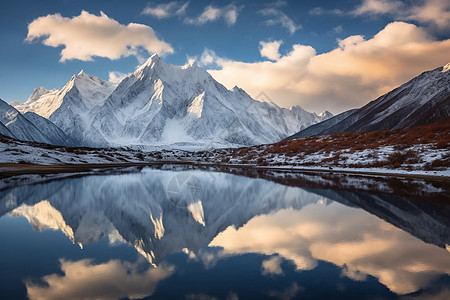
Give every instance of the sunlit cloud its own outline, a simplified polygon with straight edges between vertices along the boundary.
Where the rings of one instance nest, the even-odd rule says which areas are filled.
[[[298,104],[309,110],[320,111],[327,109],[336,113],[352,108],[359,107],[403,83],[424,71],[444,65],[449,62],[450,44],[450,39],[439,41],[429,34],[422,28],[415,25],[402,22],[392,22],[370,39],[359,35],[351,36],[339,41],[338,47],[328,52],[317,54],[316,50],[310,46],[295,44],[290,52],[278,58],[274,49],[276,45],[265,49],[263,56],[273,58],[277,61],[263,61],[250,63],[232,60],[212,54],[210,49],[208,62],[213,60],[212,65],[220,67],[208,70],[214,78],[229,88],[238,85],[254,96],[263,91],[271,96],[277,104],[284,106],[290,106]]]
[[[158,4],[150,3],[142,12],[142,14],[151,16],[155,17],[159,19],[168,18],[174,16],[180,16],[185,15],[189,2],[182,3],[174,1],[162,4]]]
[[[272,215],[265,215],[256,217],[240,228],[229,227],[212,241],[210,246],[223,247],[222,256],[251,252],[274,256],[263,262],[262,271],[268,274],[276,274],[283,270],[277,268],[282,263],[275,258],[279,257],[291,261],[296,267],[298,271],[314,269],[318,260],[330,262],[342,268],[342,275],[358,281],[365,280],[368,275],[375,277],[392,291],[399,294],[407,294],[426,287],[430,282],[441,274],[450,275],[450,261],[446,250],[430,244],[426,244],[407,233],[380,219],[365,212],[336,203],[327,206],[313,205],[306,206],[300,211],[284,210]]]
[[[230,4],[222,7],[217,7],[213,5],[208,5],[199,16],[195,17],[196,18],[186,17],[183,21],[188,24],[202,25],[209,22],[213,22],[222,19],[230,26],[236,23],[239,13],[242,10],[243,6],[239,6],[239,7],[234,4]]]
[[[403,2],[399,1],[376,0],[375,0],[365,0],[352,12],[356,15],[369,14],[388,14],[396,12],[404,5]]]
[[[441,29],[448,28],[450,27],[450,2],[446,0],[430,0],[414,1],[411,3],[406,4],[400,1],[374,0],[364,0],[352,13],[355,15],[380,15],[384,14],[391,15],[398,20],[408,20],[417,21],[426,24],[431,24]]]
[[[282,44],[282,41],[277,41],[267,42],[261,41],[260,44],[260,53],[262,57],[265,57],[271,60],[278,60],[280,57],[279,49],[281,44]]]
[[[42,43],[47,46],[56,47],[64,46],[61,52],[61,62],[76,59],[84,61],[92,61],[94,57],[103,57],[111,59],[117,59],[128,56],[139,56],[139,50],[144,49],[150,53],[156,53],[162,55],[169,53],[174,53],[172,47],[167,43],[159,39],[152,28],[146,25],[134,23],[123,25],[119,23],[102,12],[97,16],[83,10],[80,15],[72,18],[64,17],[59,14],[47,15],[33,20],[28,26],[28,34],[26,38],[26,42],[32,42],[43,37]]]
[[[116,71],[112,71],[107,75],[109,75],[108,82],[112,83],[113,84],[119,84],[125,77],[129,76],[129,74],[123,73]]]
[[[125,298],[138,299],[150,296],[154,293],[155,289],[159,282],[170,276],[173,272],[174,268],[170,266],[162,266],[155,268],[149,268],[148,270],[140,272],[136,264],[126,263],[115,260],[99,264],[94,264],[91,260],[67,261],[63,259],[60,262],[63,275],[56,274],[46,275],[42,279],[45,284],[26,282],[28,297],[32,300],[89,299],[93,299],[116,300]]]
[[[275,25],[279,25],[285,28],[292,34],[293,34],[298,30],[302,28],[301,26],[297,24],[279,8],[288,4],[284,1],[278,1],[265,8],[258,11],[258,13],[269,18],[264,22],[268,25],[271,26]]]

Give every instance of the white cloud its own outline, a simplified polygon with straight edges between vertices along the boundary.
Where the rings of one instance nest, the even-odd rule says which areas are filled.
[[[395,12],[396,12],[401,8],[402,8],[404,4],[400,1],[377,0],[364,0],[355,10],[353,13],[356,15],[369,14],[389,14]]]
[[[398,20],[411,20],[435,26],[440,29],[446,29],[450,28],[450,1],[446,0],[417,0],[407,5],[400,1],[374,0],[365,0],[351,13],[355,15],[377,15],[386,14],[391,15]]]
[[[287,5],[287,3],[283,1],[278,1],[267,7],[257,12],[262,15],[270,18],[265,21],[266,24],[271,26],[274,25],[280,25],[288,30],[293,35],[297,30],[301,29],[301,26],[296,24],[292,19],[279,9],[279,7]]]
[[[158,19],[167,18],[174,16],[180,16],[184,15],[189,4],[189,1],[182,4],[178,2],[174,1],[162,4],[149,4],[142,12],[142,14],[152,16],[158,18]]]
[[[184,23],[191,24],[201,25],[210,22],[216,21],[222,18],[226,23],[230,26],[236,23],[238,15],[240,11],[243,7],[239,7],[233,4],[230,4],[223,7],[217,7],[212,5],[208,5],[204,10],[198,17],[194,18],[190,18],[188,17],[184,19]]]
[[[339,9],[324,10],[322,7],[315,7],[309,11],[309,15],[317,16],[329,14],[332,15],[337,15],[339,16],[345,14],[345,12]]]
[[[333,31],[334,33],[339,34],[343,32],[343,26],[341,25],[339,25],[335,27],[334,26]]]
[[[33,300],[72,299],[98,299],[113,300],[125,298],[129,298],[134,299],[147,297],[152,295],[158,283],[162,280],[170,276],[175,268],[163,266],[152,268],[142,272],[138,272],[138,266],[133,264],[112,260],[108,262],[99,264],[95,264],[90,260],[71,261],[61,260],[61,270],[64,275],[56,274],[46,275],[41,279],[45,284],[26,282],[28,297]]]
[[[129,75],[129,74],[122,73],[117,71],[112,71],[110,72],[109,73],[109,77],[108,81],[113,84],[119,84],[123,79]]]
[[[61,51],[61,62],[68,60],[76,59],[86,61],[92,61],[94,56],[105,57],[111,59],[118,59],[122,57],[133,55],[139,57],[139,49],[144,49],[151,53],[157,53],[161,55],[174,52],[171,45],[157,38],[156,34],[152,28],[143,24],[131,23],[127,25],[122,25],[102,12],[97,16],[83,10],[80,15],[72,18],[63,17],[59,14],[47,15],[33,20],[28,26],[28,34],[25,41],[31,42],[42,37],[44,45],[54,47],[65,46]]]
[[[209,49],[204,49],[204,50],[200,58],[200,65],[205,66],[213,64],[217,59],[217,56],[214,51],[213,51]]]
[[[277,61],[280,57],[279,48],[282,43],[282,41],[278,41],[268,42],[260,41],[260,55],[269,59]]]
[[[329,52],[317,54],[313,47],[302,45],[294,45],[289,53],[281,57],[276,61],[266,61],[250,63],[235,61],[215,56],[213,60],[221,69],[209,71],[215,79],[224,84],[229,88],[238,85],[254,96],[263,91],[271,95],[277,103],[283,106],[288,106],[299,104],[307,109],[316,111],[331,110],[335,113],[348,109],[361,106],[412,78],[424,71],[444,65],[449,62],[450,40],[437,41],[423,29],[414,25],[401,22],[395,22],[389,24],[372,38],[367,39],[362,36],[350,36],[340,41],[337,48]]]

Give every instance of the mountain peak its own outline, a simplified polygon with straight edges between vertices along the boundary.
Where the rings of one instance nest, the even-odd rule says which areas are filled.
[[[442,72],[446,72],[450,70],[450,63],[446,64],[444,67],[443,65]]]
[[[334,116],[332,113],[326,110],[327,111],[325,111],[321,113],[317,115],[325,120],[326,119],[328,119]]]
[[[146,66],[152,67],[157,64],[161,62],[163,62],[162,61],[158,54],[154,53],[156,54],[151,55],[147,60],[141,67],[148,67]]]
[[[76,75],[83,75],[84,74],[84,70],[83,69]]]

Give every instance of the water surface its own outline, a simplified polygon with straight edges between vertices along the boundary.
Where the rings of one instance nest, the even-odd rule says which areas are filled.
[[[450,299],[450,206],[443,201],[432,201],[405,195],[366,178],[350,180],[357,183],[354,188],[349,187],[349,179],[332,188],[317,187],[303,182],[326,183],[327,179],[314,176],[272,173],[264,179],[203,170],[166,170],[146,168],[137,173],[78,177],[31,185],[24,185],[0,192],[0,299],[303,299]],[[416,181],[403,183],[412,187],[421,186],[439,196],[439,187]],[[363,188],[370,185],[377,187],[376,193]]]

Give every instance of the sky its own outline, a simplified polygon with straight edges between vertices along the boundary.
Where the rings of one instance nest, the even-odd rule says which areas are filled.
[[[15,0],[0,2],[0,98],[6,101],[25,101],[35,88],[42,86],[48,89],[60,88],[75,74],[81,70],[111,82],[116,82],[133,71],[153,53],[159,54],[166,63],[181,65],[195,61],[228,89],[236,85],[244,89],[254,98],[272,101],[283,107],[298,105],[309,111],[321,112],[327,110],[336,113],[361,106],[425,71],[450,63],[450,0],[361,0],[321,1],[317,0],[295,1],[143,1],[44,0],[36,1]]]

